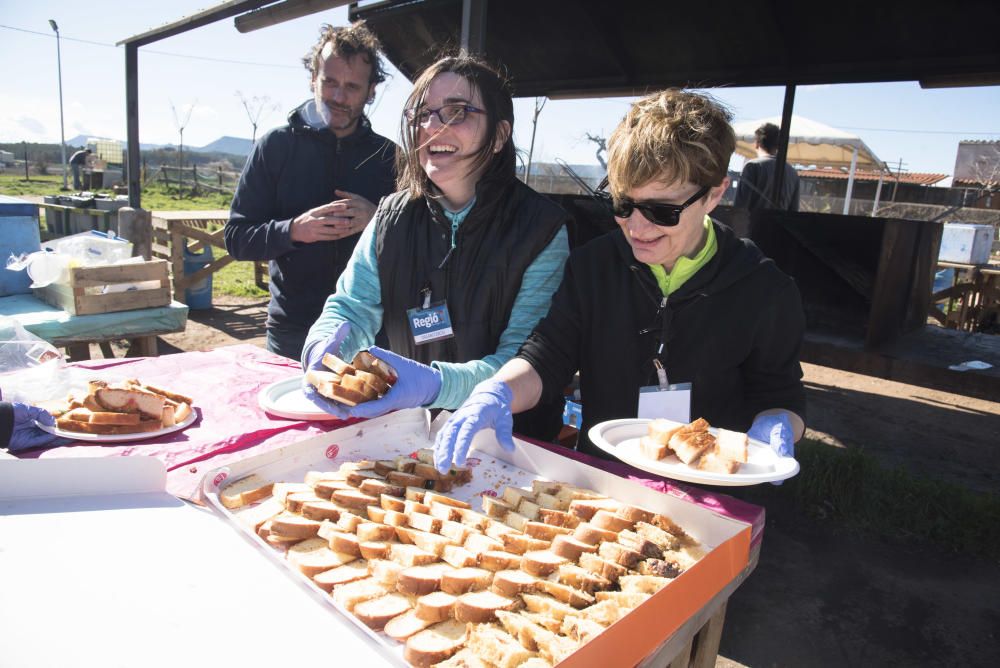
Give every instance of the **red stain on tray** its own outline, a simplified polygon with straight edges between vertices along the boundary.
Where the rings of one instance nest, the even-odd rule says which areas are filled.
[[[228,474],[224,472],[219,472],[221,473],[217,474],[213,480],[213,484],[217,487],[220,486],[223,481],[225,481],[228,476]]]
[[[336,444],[333,444],[326,449],[325,454],[328,459],[335,459],[338,455],[340,451],[340,446]]]

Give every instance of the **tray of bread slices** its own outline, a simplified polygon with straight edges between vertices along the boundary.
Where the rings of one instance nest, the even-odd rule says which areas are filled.
[[[674,614],[678,625],[737,575],[747,562],[749,531],[746,526],[525,443],[515,457],[530,457],[519,465],[499,459],[499,448],[474,451],[467,466],[438,474],[427,437],[393,428],[391,415],[323,435],[237,468],[206,474],[205,491],[210,503],[297,577],[306,579],[344,616],[365,628],[376,642],[396,647],[401,666],[551,666],[579,659],[604,665],[635,653],[633,665],[661,643],[674,628],[668,618]],[[706,573],[693,581],[700,594],[678,591],[677,601],[661,599],[658,607],[645,605],[701,564],[717,558],[720,544],[737,551],[718,562],[730,572],[721,578]],[[558,467],[562,482],[548,480],[532,469]],[[588,473],[567,482],[566,473],[577,466]]]
[[[607,421],[592,427],[588,434],[593,444],[624,462],[646,471],[682,481],[724,486],[742,486],[785,480],[797,474],[800,464],[792,457],[780,456],[765,443],[749,438],[745,433],[712,427],[705,419],[699,418],[689,424],[660,418],[656,419],[624,419]]]
[[[46,425],[36,422],[38,427],[50,433],[75,440],[101,442],[123,442],[153,438],[185,429],[197,420],[192,398],[166,389],[146,384],[137,379],[128,379],[120,382],[111,383],[101,380],[90,380],[85,392],[71,393],[64,402],[48,406],[55,420],[55,425]]]

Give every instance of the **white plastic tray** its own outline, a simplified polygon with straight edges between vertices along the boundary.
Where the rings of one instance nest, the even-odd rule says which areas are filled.
[[[329,606],[348,619],[373,640],[395,654],[403,666],[402,645],[370,630],[309,580],[290,567],[282,553],[268,545],[253,532],[240,524],[238,518],[221,504],[218,494],[226,479],[235,480],[254,473],[272,481],[301,482],[309,470],[336,470],[341,463],[366,459],[386,459],[413,453],[420,448],[433,447],[429,413],[423,409],[408,409],[325,433],[206,473],[202,483],[204,497],[215,511],[224,517],[254,545],[294,578],[324,597]],[[529,487],[532,480],[539,478],[557,480],[598,491],[625,502],[668,514],[698,540],[708,550],[713,550],[749,528],[747,524],[721,515],[677,497],[659,493],[640,484],[565,458],[517,438],[515,453],[506,453],[500,448],[491,429],[477,434],[467,463],[473,470],[473,482],[453,488],[449,495],[468,502],[480,510],[482,496],[498,496],[506,486]],[[690,605],[692,616],[718,594],[731,592],[753,568],[747,554],[732,557],[731,566],[745,569],[728,580],[713,580],[696,566],[682,577],[701,578],[706,584],[699,595],[673,598],[670,587],[663,589],[670,605],[681,611]],[[634,664],[651,653],[670,635],[667,629],[659,628],[652,632],[644,626],[639,630],[634,621],[628,635],[639,638],[628,651],[636,655],[628,659]],[[599,648],[597,638],[581,650],[607,651],[607,647]],[[604,644],[611,643],[620,654],[616,639],[609,637]]]

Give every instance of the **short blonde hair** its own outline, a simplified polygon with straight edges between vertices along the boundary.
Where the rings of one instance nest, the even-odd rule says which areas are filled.
[[[735,136],[731,124],[732,114],[726,107],[708,95],[673,89],[669,89],[645,97],[633,104],[626,116],[612,133],[609,142],[608,177],[611,194],[618,199],[628,191],[654,181],[663,183],[686,182],[701,186],[718,186],[727,175],[730,158],[735,148]]]

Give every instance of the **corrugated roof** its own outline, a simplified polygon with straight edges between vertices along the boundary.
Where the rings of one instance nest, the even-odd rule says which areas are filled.
[[[947,174],[925,173],[907,173],[899,175],[899,183],[923,185],[933,185],[947,178]],[[830,179],[840,179],[845,180],[849,178],[849,172],[836,169],[816,169],[812,170],[796,170],[801,178]],[[860,169],[855,172],[855,181],[879,181],[880,172]],[[896,182],[896,174],[884,175],[885,182]]]

